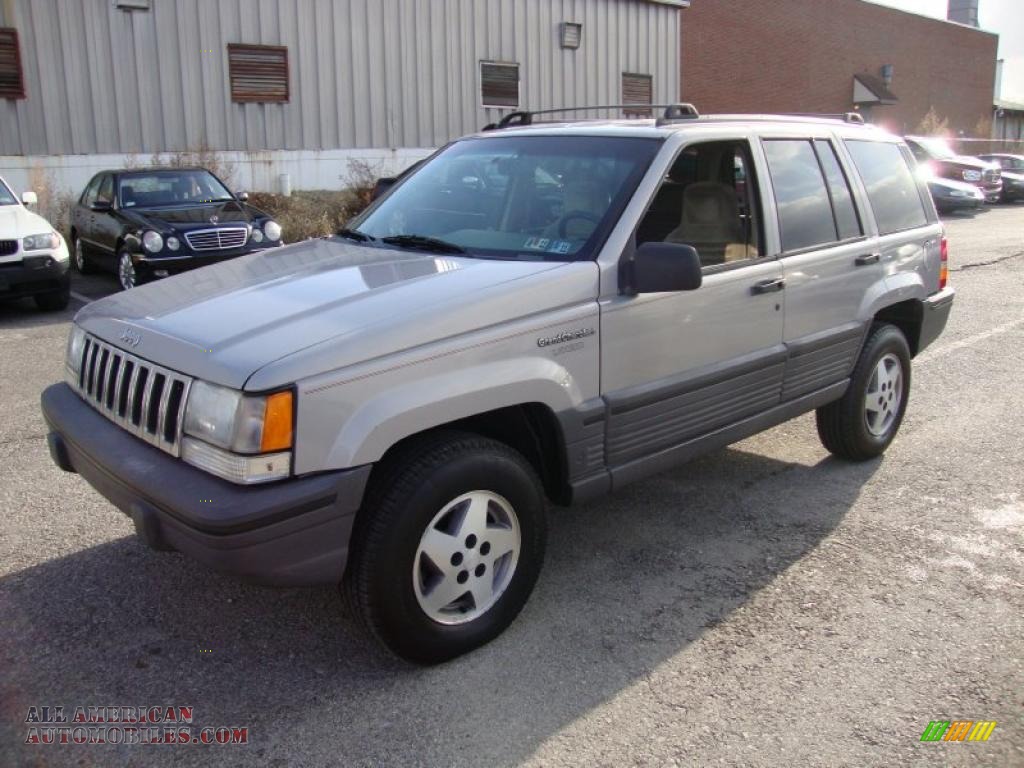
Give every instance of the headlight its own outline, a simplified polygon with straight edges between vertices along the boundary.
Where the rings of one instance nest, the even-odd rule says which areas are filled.
[[[179,250],[180,245],[180,241],[175,237],[172,236],[167,239],[166,243],[168,250],[175,251]]]
[[[86,336],[85,331],[79,326],[73,324],[69,335],[66,350],[66,364],[70,377],[74,379],[76,386],[80,375],[81,368]]]
[[[280,226],[277,222],[271,220],[265,223],[263,227],[263,231],[267,239],[272,242],[279,241],[282,235],[282,230]]]
[[[59,247],[60,243],[60,239],[56,232],[39,234],[28,236],[23,239],[23,250],[28,251],[51,249],[55,249]]]
[[[235,482],[261,482],[287,476],[290,466],[290,452],[293,442],[293,393],[288,390],[268,395],[252,396],[239,391],[196,380],[190,390],[184,420],[184,432],[202,442],[192,441],[184,445],[183,458],[196,466]]]
[[[262,242],[264,238],[263,232],[259,229],[254,227],[252,233],[251,238],[253,242],[258,243]]]
[[[974,170],[965,170],[963,173],[963,177],[965,181],[974,182],[980,181],[982,178],[982,172]]]
[[[143,236],[142,241],[144,249],[151,253],[157,253],[163,249],[164,242],[162,236],[158,233],[154,231],[146,231]]]

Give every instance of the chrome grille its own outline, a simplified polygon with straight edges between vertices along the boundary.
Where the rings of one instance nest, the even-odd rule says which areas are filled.
[[[149,443],[175,456],[179,455],[185,407],[192,379],[151,363],[90,336],[86,337],[79,376],[75,384],[78,392],[88,403],[113,422]]]
[[[985,170],[983,174],[983,181],[990,183],[998,182],[1001,178],[1001,170],[997,169],[992,169],[988,170]]]
[[[223,250],[241,247],[246,243],[248,232],[247,228],[216,228],[186,232],[184,236],[189,246],[196,251]]]

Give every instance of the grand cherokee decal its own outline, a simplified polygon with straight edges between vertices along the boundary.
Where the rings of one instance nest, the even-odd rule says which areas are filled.
[[[572,331],[562,332],[554,336],[548,337],[542,337],[537,339],[537,345],[542,348],[550,346],[557,345],[594,335],[596,332],[594,328],[584,328]]]

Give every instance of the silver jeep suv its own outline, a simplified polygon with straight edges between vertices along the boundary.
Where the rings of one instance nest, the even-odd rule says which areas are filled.
[[[493,129],[452,143],[404,178],[338,235],[247,256],[92,303],[77,315],[67,346],[66,379],[41,396],[53,459],[64,470],[77,472],[132,519],[143,540],[253,580],[284,585],[340,583],[356,613],[388,648],[407,659],[429,664],[456,656],[497,637],[524,606],[538,575],[546,543],[545,508],[589,500],[814,409],[824,447],[847,460],[880,456],[897,434],[908,402],[912,359],[943,331],[955,294],[946,285],[946,242],[927,190],[912,171],[914,161],[902,140],[849,118],[706,116],[676,104],[659,120],[540,123],[520,112]]]

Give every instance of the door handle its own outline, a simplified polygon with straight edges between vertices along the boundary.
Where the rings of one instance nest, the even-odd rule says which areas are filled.
[[[764,294],[782,291],[785,287],[785,278],[779,278],[758,283],[752,287],[752,292],[756,295]]]
[[[881,259],[881,253],[873,253],[859,256],[855,260],[855,266],[864,266],[879,263]]]

